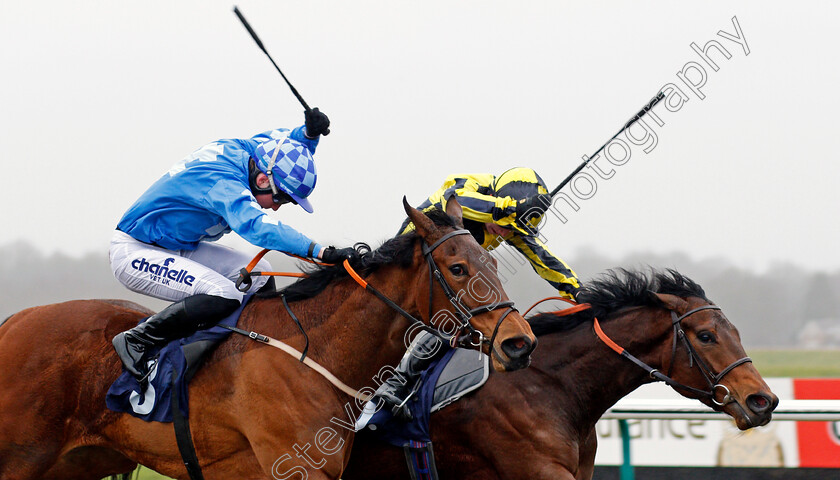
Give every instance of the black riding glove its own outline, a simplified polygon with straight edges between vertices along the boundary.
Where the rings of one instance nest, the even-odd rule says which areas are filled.
[[[516,219],[524,221],[528,219],[525,216],[531,217],[544,214],[550,205],[552,197],[547,194],[538,194],[536,195],[519,200],[515,208],[516,215]]]
[[[330,132],[329,128],[330,124],[329,118],[324,113],[320,111],[317,106],[313,109],[305,111],[305,120],[306,138],[314,139],[321,135],[328,135]]]
[[[341,263],[346,259],[352,262],[358,258],[359,258],[359,254],[353,247],[348,247],[337,249],[333,246],[329,246],[324,249],[321,259],[324,263],[335,264]]]

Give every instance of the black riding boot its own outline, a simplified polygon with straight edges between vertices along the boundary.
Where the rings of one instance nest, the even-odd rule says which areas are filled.
[[[146,365],[150,352],[163,347],[172,340],[186,337],[191,335],[201,328],[207,328],[214,325],[231,313],[240,305],[238,301],[217,296],[204,294],[198,294],[186,298],[171,305],[129,330],[118,334],[112,340],[113,345],[126,370],[136,378],[144,390],[148,381],[149,370]]]
[[[402,358],[396,369],[396,373],[385,380],[375,392],[375,396],[383,400],[386,407],[390,408],[395,417],[404,420],[411,420],[414,416],[407,405],[407,401],[413,392],[415,385],[423,371],[446,350],[445,346],[438,337],[424,330],[417,335]]]

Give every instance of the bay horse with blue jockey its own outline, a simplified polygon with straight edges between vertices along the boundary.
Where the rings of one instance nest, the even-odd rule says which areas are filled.
[[[309,340],[308,358],[362,393],[354,398],[298,359],[244,336],[231,336],[214,350],[190,383],[189,418],[198,462],[206,478],[268,478],[292,471],[309,479],[339,479],[349,460],[354,436],[353,417],[375,388],[384,366],[393,365],[404,351],[409,316],[429,326],[435,318],[456,319],[453,335],[464,338],[492,357],[496,371],[526,368],[536,340],[527,324],[505,295],[492,263],[484,262],[483,251],[470,235],[456,227],[456,220],[440,212],[424,214],[404,203],[405,210],[417,227],[415,233],[396,237],[348,265],[363,282],[376,289],[390,304],[373,297],[368,290],[360,288],[342,264],[322,268],[289,287],[284,297],[255,298],[244,307],[238,327],[280,340],[300,352],[307,340],[290,316],[290,310],[299,320]],[[98,479],[108,475],[132,471],[138,463],[174,478],[188,478],[170,424],[151,422],[105,409],[105,393],[121,371],[110,340],[151,312],[125,301],[80,300],[26,309],[10,317],[0,328],[0,480],[69,479]],[[457,309],[462,314],[439,315]]]

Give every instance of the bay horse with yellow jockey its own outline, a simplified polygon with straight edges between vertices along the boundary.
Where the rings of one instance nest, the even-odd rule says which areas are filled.
[[[768,423],[778,401],[744,352],[738,332],[719,308],[711,302],[698,284],[675,271],[645,274],[617,269],[586,285],[577,297],[582,305],[565,311],[543,313],[527,318],[540,342],[528,369],[507,375],[491,374],[485,386],[431,415],[431,435],[435,461],[441,480],[587,480],[592,479],[597,442],[595,424],[607,409],[641,385],[658,380],[665,381],[679,393],[731,416],[741,431]],[[409,477],[403,450],[378,440],[375,433],[368,431],[357,434],[350,463],[343,480],[380,480]],[[577,311],[570,315],[560,315],[569,310]]]
[[[404,203],[406,212],[417,227],[416,233],[395,237],[363,257],[349,269],[392,304],[381,301],[359,286],[342,265],[321,267],[285,290],[285,296],[254,298],[244,308],[238,326],[283,342],[300,351],[308,341],[282,304],[286,300],[311,341],[307,357],[352,387],[372,392],[384,366],[394,365],[405,351],[406,317],[429,324],[433,314],[459,309],[457,328],[451,334],[462,337],[492,357],[495,371],[515,370],[526,367],[537,340],[502,288],[494,267],[470,234],[457,228],[458,220],[439,211],[426,215]],[[120,373],[120,363],[109,340],[151,313],[142,307],[125,301],[79,300],[27,309],[8,318],[0,328],[0,480],[65,479],[95,479],[132,471],[138,463],[174,478],[188,478],[170,423],[148,422],[105,408],[105,393]],[[290,469],[309,479],[338,479],[346,467],[353,442],[353,415],[368,397],[359,393],[355,398],[297,359],[265,344],[236,334],[217,346],[190,383],[189,418],[197,458],[206,479],[268,478]]]

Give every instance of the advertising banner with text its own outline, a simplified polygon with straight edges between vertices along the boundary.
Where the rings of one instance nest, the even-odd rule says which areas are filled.
[[[728,466],[759,467],[840,467],[840,422],[814,422],[772,421],[766,426],[744,431],[739,431],[731,420],[627,420],[632,441],[631,446],[632,464],[638,466]],[[773,392],[781,399],[840,399],[840,379],[806,379],[771,378],[765,379]],[[598,446],[596,465],[619,465],[622,461],[622,446],[618,420],[603,420],[597,424]],[[665,384],[657,383],[643,386],[626,398],[645,399],[683,399]]]

